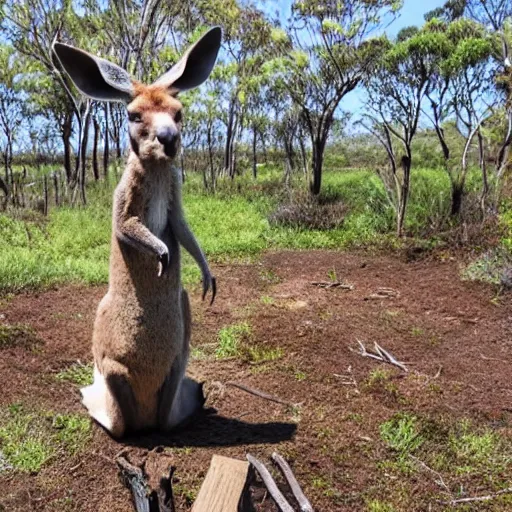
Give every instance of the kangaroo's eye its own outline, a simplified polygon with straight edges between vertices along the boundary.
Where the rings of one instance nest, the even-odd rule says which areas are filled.
[[[176,123],[180,123],[182,120],[182,112],[180,109],[175,115],[174,119]]]
[[[128,114],[128,118],[130,122],[133,122],[138,123],[142,121],[141,114],[137,112],[129,112]]]

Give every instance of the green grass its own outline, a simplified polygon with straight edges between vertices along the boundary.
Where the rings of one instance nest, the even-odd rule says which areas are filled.
[[[35,473],[52,458],[57,457],[63,451],[68,454],[74,455],[82,450],[90,439],[91,433],[91,423],[89,419],[78,415],[70,414],[56,414],[51,412],[27,410],[22,404],[13,404],[4,409],[0,410],[0,451],[5,464],[20,472]]]
[[[57,380],[71,382],[77,385],[82,386],[86,386],[92,384],[93,380],[93,364],[85,364],[78,362],[62,370],[55,376]]]
[[[396,510],[393,505],[383,501],[377,500],[371,500],[367,505],[367,511],[370,512],[395,512]]]
[[[485,425],[478,425],[468,419],[456,420],[442,416],[431,417],[401,413],[380,425],[381,438],[392,455],[377,462],[383,484],[386,489],[386,496],[380,494],[378,485],[368,495],[369,500],[385,497],[387,502],[395,503],[400,500],[399,496],[408,498],[414,495],[414,489],[425,477],[433,482],[440,493],[436,499],[446,499],[446,488],[455,497],[465,497],[473,495],[488,494],[510,486],[512,462],[512,442],[506,429],[501,430],[493,429]]]
[[[261,166],[257,181],[245,174],[233,181],[220,179],[216,196],[203,193],[199,174],[189,173],[184,189],[184,207],[187,218],[210,261],[241,260],[253,259],[266,249],[338,249],[354,247],[394,247],[401,244],[394,237],[394,214],[378,177],[370,170],[325,170],[320,202],[345,204],[348,209],[341,226],[330,230],[301,229],[269,224],[268,218],[277,207],[295,196],[300,199],[307,188],[306,182],[294,178],[294,190],[287,192],[282,183],[282,171],[272,166]],[[0,214],[0,291],[4,293],[68,282],[92,284],[105,283],[108,278],[108,266],[111,231],[111,198],[114,184],[99,183],[88,186],[88,207],[51,209],[49,217],[45,218],[33,213]],[[446,221],[450,200],[448,181],[445,171],[430,169],[413,169],[411,191],[406,227],[407,233],[421,238],[429,234],[432,227]],[[188,255],[184,259],[183,275],[186,284],[199,283],[199,271]],[[478,173],[470,173],[468,184],[469,193],[479,188]],[[510,214],[504,216],[504,223],[512,225]],[[512,246],[512,236],[504,241]]]
[[[241,356],[242,354],[242,344],[251,336],[252,330],[251,326],[246,322],[241,322],[243,323],[234,324],[227,326],[221,329],[218,334],[218,345],[215,351],[215,357],[218,359],[223,359]]]
[[[380,427],[380,431],[381,437],[387,445],[390,448],[396,452],[400,458],[407,456],[415,452],[423,444],[424,439],[419,431],[417,417],[404,413],[396,416],[390,420],[384,423]]]

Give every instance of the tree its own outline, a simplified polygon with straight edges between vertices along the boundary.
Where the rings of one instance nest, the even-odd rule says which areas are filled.
[[[434,34],[439,38],[439,44],[434,55],[434,68],[427,94],[430,110],[429,117],[434,127],[442,149],[445,165],[451,184],[451,216],[459,216],[461,212],[467,174],[469,168],[468,155],[473,139],[477,135],[479,150],[479,163],[482,170],[483,186],[481,201],[483,213],[485,209],[485,200],[489,189],[482,132],[482,126],[489,114],[489,107],[484,100],[489,97],[492,79],[489,61],[492,51],[492,41],[482,25],[471,20],[461,18],[449,23],[435,19],[427,23],[422,32]],[[453,149],[443,127],[454,116],[456,126],[464,141],[464,148],[458,161],[454,160]]]
[[[5,180],[2,181],[1,187],[7,196],[9,190],[14,184],[12,164],[14,152],[14,146],[18,132],[24,120],[26,114],[25,103],[25,99],[17,84],[17,80],[21,72],[21,66],[13,48],[5,45],[0,45],[0,151],[2,154],[5,173]]]
[[[396,213],[396,235],[402,237],[410,189],[410,177],[413,160],[412,143],[418,129],[423,99],[427,91],[432,74],[432,56],[442,42],[436,34],[422,33],[417,29],[399,34],[395,43],[385,38],[380,39],[381,51],[381,58],[365,77],[368,99],[366,103],[367,113],[363,115],[362,124],[377,137],[384,147],[388,157],[389,167],[382,169],[379,173],[384,185],[390,202]]]
[[[310,186],[312,194],[320,194],[324,154],[328,139],[335,117],[336,110],[344,97],[357,87],[376,56],[374,41],[368,38],[388,15],[396,15],[403,2],[395,0],[355,0],[351,2],[343,2],[312,0],[296,1],[292,4],[292,20],[287,34],[276,31],[274,37],[280,39],[283,56],[281,60],[282,79],[293,100],[301,109],[311,142],[313,179]]]

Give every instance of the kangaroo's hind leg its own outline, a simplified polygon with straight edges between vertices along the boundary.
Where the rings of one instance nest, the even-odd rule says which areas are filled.
[[[127,430],[134,428],[137,417],[136,403],[133,391],[123,371],[118,371],[122,366],[113,361],[104,360],[101,365],[105,375],[101,374],[96,365],[94,371],[94,380],[93,384],[82,389],[83,403],[87,408],[91,416],[114,437],[118,438],[123,436]]]
[[[160,391],[158,417],[158,423],[160,428],[168,430],[179,425],[189,418],[195,413],[202,408],[205,400],[203,394],[202,385],[185,376],[186,368],[188,361],[190,348],[191,320],[190,306],[187,292],[183,289],[181,297],[182,307],[182,314],[184,329],[183,344],[173,363],[170,371]]]

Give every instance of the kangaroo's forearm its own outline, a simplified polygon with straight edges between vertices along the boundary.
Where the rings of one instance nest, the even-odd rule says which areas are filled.
[[[116,235],[117,239],[142,252],[159,256],[167,252],[167,247],[163,242],[150,232],[150,230],[146,227],[136,218],[132,217],[118,226],[116,230]]]
[[[194,235],[186,222],[183,218],[173,218],[171,221],[171,225],[175,236],[178,241],[183,247],[194,259],[203,273],[209,273],[209,269],[207,261]]]

